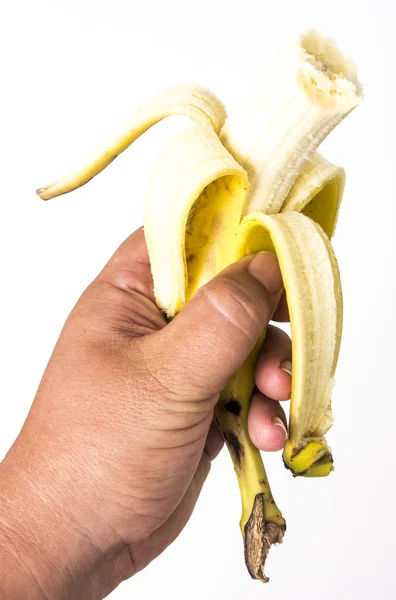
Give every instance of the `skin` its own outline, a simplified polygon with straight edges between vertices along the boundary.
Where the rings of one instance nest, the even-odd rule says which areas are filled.
[[[134,575],[156,557],[178,536],[190,517],[213,460],[222,448],[222,440],[212,422],[213,409],[222,388],[243,362],[270,319],[287,320],[287,310],[278,263],[271,252],[249,257],[231,266],[202,288],[168,326],[155,304],[149,260],[142,230],[136,231],[122,245],[83,294],[67,320],[49,362],[22,430],[0,466],[0,599],[76,599],[93,600],[104,598],[122,581]],[[278,401],[290,398],[291,342],[285,333],[271,325],[257,364],[256,385],[249,417],[249,432],[254,445],[265,451],[281,450],[286,440],[285,415]]]

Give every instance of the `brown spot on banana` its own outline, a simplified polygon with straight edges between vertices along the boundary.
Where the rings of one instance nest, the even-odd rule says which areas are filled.
[[[225,410],[232,414],[236,416],[239,416],[241,412],[241,405],[239,401],[234,399],[229,399],[224,405]]]
[[[231,454],[232,454],[236,461],[240,467],[244,454],[244,449],[236,433],[231,431],[227,430],[223,432],[223,436]]]

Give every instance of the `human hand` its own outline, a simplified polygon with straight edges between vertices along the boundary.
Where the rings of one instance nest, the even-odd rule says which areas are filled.
[[[57,343],[24,426],[0,467],[0,540],[6,550],[0,561],[1,598],[99,599],[110,593],[119,583],[145,567],[175,539],[189,519],[213,459],[223,446],[218,432],[211,424],[214,406],[222,388],[241,365],[273,315],[281,321],[288,317],[277,258],[268,252],[244,259],[226,269],[198,292],[169,325],[155,305],[152,278],[142,229],[128,238],[81,297],[69,317]],[[280,450],[286,441],[285,416],[278,401],[290,398],[291,343],[286,333],[269,325],[266,341],[257,363],[256,386],[249,417],[249,433],[254,444],[265,451]]]

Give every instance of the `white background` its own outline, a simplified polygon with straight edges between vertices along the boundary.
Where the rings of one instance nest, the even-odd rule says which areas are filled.
[[[44,203],[35,196],[35,189],[53,179],[121,125],[141,102],[170,84],[193,81],[210,87],[228,104],[234,103],[248,75],[259,76],[267,61],[274,59],[280,45],[298,33],[314,26],[335,37],[343,49],[357,60],[366,95],[364,104],[334,132],[321,149],[329,159],[347,167],[348,183],[334,244],[341,267],[345,299],[345,329],[334,397],[335,425],[329,437],[336,460],[336,471],[326,480],[293,480],[280,464],[280,454],[267,458],[275,496],[289,522],[284,544],[273,551],[267,565],[272,582],[266,587],[249,579],[244,567],[238,522],[240,509],[236,481],[226,451],[216,462],[191,522],[174,545],[140,574],[113,593],[114,600],[168,598],[173,600],[236,599],[301,600],[347,598],[392,600],[396,595],[394,539],[396,535],[394,484],[395,460],[393,435],[396,413],[394,340],[396,335],[395,302],[395,103],[396,93],[394,23],[391,0],[321,1],[209,0],[127,1],[119,0],[13,0],[0,8],[0,176],[1,360],[0,455],[4,455],[20,428],[61,327],[78,296],[124,237],[141,224],[144,186],[151,163],[172,130],[173,123],[158,125],[92,183],[73,194]]]

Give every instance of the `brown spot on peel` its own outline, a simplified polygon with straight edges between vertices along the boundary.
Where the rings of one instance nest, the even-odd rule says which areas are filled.
[[[240,441],[235,433],[226,430],[223,434],[225,440],[228,446],[230,452],[233,456],[238,464],[240,465],[244,454],[244,451]]]
[[[241,411],[241,406],[240,402],[234,399],[231,399],[225,403],[224,406],[225,410],[226,410],[230,413],[236,416],[239,416]]]

